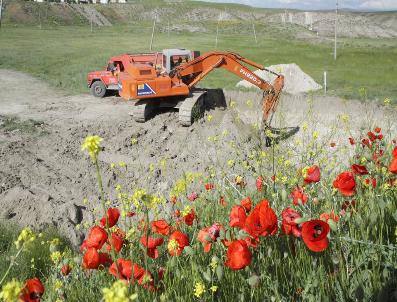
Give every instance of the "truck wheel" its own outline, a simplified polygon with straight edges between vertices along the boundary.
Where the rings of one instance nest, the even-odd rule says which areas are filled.
[[[105,96],[106,92],[106,88],[102,81],[95,81],[91,86],[91,93],[96,97],[103,98]]]

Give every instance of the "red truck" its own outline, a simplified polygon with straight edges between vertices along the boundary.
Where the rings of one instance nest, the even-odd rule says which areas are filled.
[[[125,66],[129,65],[131,55],[127,54],[123,54],[123,55],[111,57],[105,70],[97,71],[90,72],[87,76],[87,84],[90,89],[92,94],[96,97],[104,97],[107,91],[118,91],[118,74],[124,71]]]

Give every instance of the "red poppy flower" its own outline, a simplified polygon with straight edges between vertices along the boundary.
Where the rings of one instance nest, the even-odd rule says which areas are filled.
[[[230,221],[229,223],[231,227],[237,227],[242,229],[244,226],[246,218],[246,212],[244,207],[240,206],[234,206],[231,210],[230,217]]]
[[[186,225],[191,226],[192,226],[195,219],[196,219],[196,215],[194,209],[191,209],[190,213],[189,213],[183,217],[183,219],[186,224]]]
[[[382,134],[378,134],[380,135],[377,135],[377,139],[380,140],[382,140],[384,136]]]
[[[107,266],[108,265],[112,263],[112,261],[110,255],[107,253],[99,253],[99,265]]]
[[[111,244],[110,242],[106,245],[106,249],[109,251],[112,249],[112,245],[116,253],[119,253],[122,247],[124,242],[123,238],[119,235],[117,233],[113,232],[109,241],[111,241]]]
[[[389,167],[389,171],[394,174],[397,174],[397,157],[394,157],[390,163]]]
[[[188,200],[192,202],[196,200],[198,198],[198,194],[196,192],[192,192],[188,197]]]
[[[271,178],[274,183],[277,179],[277,176],[275,175],[274,174]]]
[[[315,165],[310,167],[305,171],[304,176],[304,181],[306,184],[318,182],[320,181],[320,176],[321,176],[319,167]]]
[[[278,228],[277,223],[277,217],[273,210],[269,206],[268,200],[263,200],[259,202],[247,218],[245,222],[245,226],[244,230],[254,238],[258,238],[260,236],[266,236],[270,234],[273,235],[277,232]]]
[[[225,200],[223,196],[220,196],[219,200],[219,204],[223,206],[226,206],[227,205],[227,201]]]
[[[108,235],[107,233],[103,228],[98,226],[94,226],[90,231],[88,237],[85,242],[85,247],[90,248],[101,249],[104,244],[107,240],[108,239]]]
[[[97,269],[100,264],[100,256],[96,248],[90,247],[92,248],[88,248],[83,257],[83,267],[87,269]]]
[[[365,166],[353,164],[352,167],[351,167],[354,174],[364,175],[368,174],[368,171],[366,167]]]
[[[241,207],[242,205],[245,209],[247,213],[248,212],[251,210],[252,202],[251,198],[249,197],[247,197],[242,200],[241,201]]]
[[[165,236],[167,236],[169,235],[171,226],[164,220],[162,219],[163,220],[152,221],[151,224],[152,228],[152,232]]]
[[[120,215],[120,211],[116,208],[109,208],[107,211],[108,223],[108,227],[110,228],[114,226],[118,221]],[[100,222],[103,227],[106,227],[106,218],[105,216],[101,218]]]
[[[132,217],[133,217],[137,214],[134,212],[131,211],[127,212],[126,216],[131,218]]]
[[[353,145],[355,144],[355,140],[351,137],[349,137],[349,142],[352,146]]]
[[[320,220],[322,220],[328,223],[328,220],[331,219],[337,223],[339,220],[339,216],[337,215],[333,212],[328,213],[324,212],[325,213],[320,214]]]
[[[226,267],[227,266],[233,270],[238,270],[242,269],[247,266],[250,265],[252,259],[252,255],[248,247],[247,243],[243,240],[237,240],[232,242],[228,248],[227,253],[227,259],[225,263]]]
[[[28,279],[25,284],[25,286],[21,293],[20,298],[22,301],[27,302],[40,302],[41,297],[44,293],[45,289],[43,285],[40,280],[41,279],[35,278],[31,279]]]
[[[397,157],[397,148],[396,146],[392,152],[392,157],[395,158]]]
[[[187,235],[179,231],[175,231],[170,235],[168,245],[168,251],[171,256],[179,256],[182,252],[185,247],[189,245],[189,239]]]
[[[327,236],[330,229],[329,224],[321,220],[312,220],[303,223],[302,228],[302,238],[304,242],[309,249],[314,252],[321,252],[327,249],[329,243]]]
[[[376,136],[372,131],[368,132],[367,134],[371,142],[374,142],[375,141],[377,137]]]
[[[301,187],[297,187],[292,193],[291,191],[290,197],[294,198],[293,199],[293,203],[294,205],[305,204],[307,203],[308,199],[307,195],[304,194],[304,189]]]
[[[162,267],[161,266],[158,270],[158,279],[161,280],[163,279],[166,271],[166,268]]]
[[[214,184],[210,183],[206,183],[205,185],[205,189],[208,191],[212,190],[213,188],[214,190]]]
[[[363,147],[368,146],[370,149],[371,147],[371,145],[368,139],[364,138],[361,142]]]
[[[144,288],[145,288],[152,291],[155,290],[154,284],[154,280],[151,273],[147,271],[143,270],[145,269],[139,266],[139,265],[134,263],[133,268],[133,275],[134,279],[138,281],[138,284],[140,284],[144,286]]]
[[[62,266],[60,272],[61,270],[62,275],[66,276],[69,275],[72,269],[70,265],[66,264]]]
[[[264,184],[263,178],[262,176],[258,176],[256,180],[256,185],[257,191],[262,191],[263,187],[263,182]]]
[[[380,133],[382,129],[379,127],[377,127],[374,129],[376,133]]]
[[[354,195],[355,192],[356,184],[353,173],[349,172],[342,172],[344,173],[339,174],[333,183],[333,187],[338,189],[342,195],[346,196],[350,196]]]
[[[175,210],[175,215],[176,217],[180,217],[180,211],[179,210]]]
[[[115,276],[115,277],[119,277],[122,280],[130,280],[132,276],[132,270],[133,266],[132,261],[123,259],[124,258],[121,258],[117,259],[117,268],[116,266],[116,262],[113,262],[111,266],[109,268],[109,273]]]
[[[369,178],[365,179],[365,184],[368,186],[372,185],[373,188],[376,188],[377,184],[377,182],[375,178]]]
[[[283,210],[281,214],[282,218],[282,223],[281,228],[283,232],[287,235],[291,235],[291,234],[296,237],[300,237],[301,235],[301,227],[294,221],[297,219],[302,217],[300,213],[293,209],[288,207]]]
[[[205,253],[209,252],[211,248],[212,242],[216,241],[216,240],[219,236],[220,232],[223,227],[220,223],[216,223],[211,226],[212,227],[207,227],[199,231],[197,239],[203,244],[204,250]]]
[[[145,247],[147,247],[147,252],[148,256],[154,259],[158,258],[159,254],[157,248],[159,246],[163,244],[164,239],[162,238],[155,238],[151,237],[147,238],[146,236],[142,236],[140,240],[141,244]]]

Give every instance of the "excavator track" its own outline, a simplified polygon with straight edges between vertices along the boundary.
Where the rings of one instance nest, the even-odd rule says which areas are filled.
[[[179,121],[182,126],[191,126],[194,120],[200,118],[203,112],[204,101],[207,93],[206,91],[196,91],[191,94],[191,96],[185,99],[179,108]]]
[[[155,100],[149,100],[151,99],[147,100],[140,100],[136,102],[132,108],[132,110],[129,114],[133,117],[136,122],[140,122],[142,123],[148,120],[148,118],[152,116],[154,111],[159,105]]]

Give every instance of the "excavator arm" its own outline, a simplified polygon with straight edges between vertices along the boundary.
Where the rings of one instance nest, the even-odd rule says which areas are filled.
[[[261,89],[264,93],[263,101],[263,120],[266,126],[270,123],[269,118],[271,113],[275,112],[284,84],[284,77],[269,70],[263,66],[234,53],[228,52],[209,52],[185,64],[178,66],[171,72],[170,76],[176,80],[182,80],[191,89],[206,76],[216,68],[223,68],[249,82]],[[243,63],[276,75],[275,81],[271,84],[258,76],[245,66]]]

